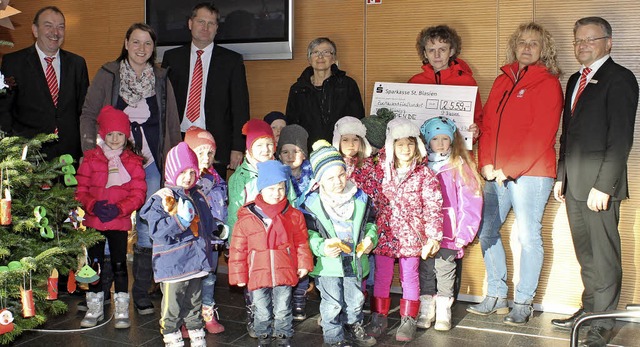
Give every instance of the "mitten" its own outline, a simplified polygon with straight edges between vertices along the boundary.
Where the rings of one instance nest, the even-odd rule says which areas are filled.
[[[178,202],[177,213],[178,218],[183,227],[188,228],[195,215],[195,211],[191,202],[187,200],[183,200],[180,198]]]
[[[95,203],[93,209],[93,214],[97,216],[103,224],[109,221],[114,218],[109,218],[111,214],[110,214],[109,210],[110,208],[108,207],[107,200],[100,200]]]

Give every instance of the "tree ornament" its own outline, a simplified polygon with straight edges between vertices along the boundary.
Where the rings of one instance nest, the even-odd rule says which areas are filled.
[[[69,217],[63,222],[70,222],[73,226],[75,230],[80,230],[85,231],[87,227],[82,224],[84,220],[85,211],[80,207],[75,208],[77,209],[71,210],[69,213]]]
[[[48,294],[46,298],[48,300],[57,300],[58,296],[58,279],[59,275],[58,270],[54,268],[51,273],[52,274],[48,277],[47,286]]]
[[[34,215],[36,219],[36,223],[37,223],[40,229],[40,233],[41,237],[49,239],[54,239],[54,234],[52,229],[49,225],[49,221],[46,216],[47,212],[46,208],[37,205],[34,209]]]
[[[24,318],[30,318],[35,316],[35,307],[32,289],[32,284],[31,271],[29,271],[29,289],[25,289],[26,287],[26,279],[23,274],[23,284],[20,288],[20,292],[22,307],[22,314]]]
[[[0,169],[0,195],[4,190],[4,197],[0,201],[0,225],[9,225],[12,223],[11,206],[11,195],[9,185],[9,181],[8,168],[4,169],[6,170]],[[4,172],[6,172],[6,186],[3,190],[5,176]]]
[[[0,335],[13,331],[14,327],[13,320],[14,320],[13,315],[6,307],[7,307],[6,303],[8,299],[7,293],[5,288],[0,293]]]
[[[64,165],[61,168],[64,175],[64,184],[67,186],[76,186],[78,183],[75,177],[76,171],[73,165],[73,157],[69,154],[65,154],[59,157],[59,162]]]
[[[70,270],[68,275],[67,286],[67,290],[70,294],[76,291],[77,286],[76,283],[76,279],[75,274],[73,270]]]

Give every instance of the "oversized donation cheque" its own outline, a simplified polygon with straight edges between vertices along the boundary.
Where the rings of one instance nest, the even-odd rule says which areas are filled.
[[[472,149],[472,135],[468,128],[473,122],[477,90],[477,86],[460,86],[442,85],[399,83],[375,82],[372,97],[371,114],[375,114],[379,108],[387,108],[392,111],[398,116],[414,121],[419,127],[428,119],[438,116],[445,116],[454,121],[465,140],[468,149]]]

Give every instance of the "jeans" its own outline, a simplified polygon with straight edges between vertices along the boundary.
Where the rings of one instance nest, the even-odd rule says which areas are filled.
[[[419,273],[419,267],[420,257],[400,257],[399,260],[399,276],[403,291],[403,299],[415,301],[419,299],[420,292]],[[374,291],[374,297],[388,298],[390,293],[390,289],[393,277],[395,258],[380,255],[376,255],[376,267]]]
[[[155,193],[161,188],[161,175],[155,163],[153,163],[145,168],[145,180],[147,185],[147,189],[145,202]],[[145,248],[152,248],[152,242],[150,236],[148,223],[140,218],[140,214],[138,212],[136,216],[137,246]]]
[[[215,306],[214,290],[215,292],[215,285],[217,278],[216,273],[218,262],[218,252],[212,252],[212,261],[213,259],[212,267],[213,271],[209,272],[208,276],[204,277],[202,281],[202,304],[205,306]]]
[[[252,299],[254,310],[254,329],[257,336],[279,336],[292,337],[294,332],[292,324],[293,320],[291,305],[292,287],[283,285],[270,288],[261,288],[250,292]]]
[[[321,295],[320,312],[322,320],[321,324],[323,332],[323,336],[325,344],[333,344],[344,340],[344,333],[343,326],[347,324],[351,325],[357,323],[361,323],[363,319],[362,307],[364,303],[364,297],[361,286],[363,282],[355,277],[328,277],[317,277],[315,281]]]
[[[486,182],[484,193],[484,203],[482,220],[479,235],[480,242],[486,268],[488,285],[487,296],[507,298],[507,276],[506,257],[500,233],[501,228],[509,211],[513,208],[515,214],[518,230],[518,240],[521,246],[519,275],[520,279],[516,287],[514,301],[518,303],[531,303],[537,288],[543,260],[543,250],[541,233],[543,212],[554,182],[554,178],[546,177],[523,176],[514,181],[509,181],[504,185],[499,185],[494,181]]]

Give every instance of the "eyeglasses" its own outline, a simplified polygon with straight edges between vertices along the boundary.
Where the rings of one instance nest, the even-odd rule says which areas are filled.
[[[594,38],[578,39],[574,40],[573,43],[574,46],[578,46],[583,44],[590,45],[594,44],[594,42],[598,40],[605,39],[609,38],[609,36],[603,36],[601,37]]]
[[[333,56],[334,54],[334,52],[330,50],[323,50],[321,51],[315,51],[311,52],[311,56],[318,57]]]

